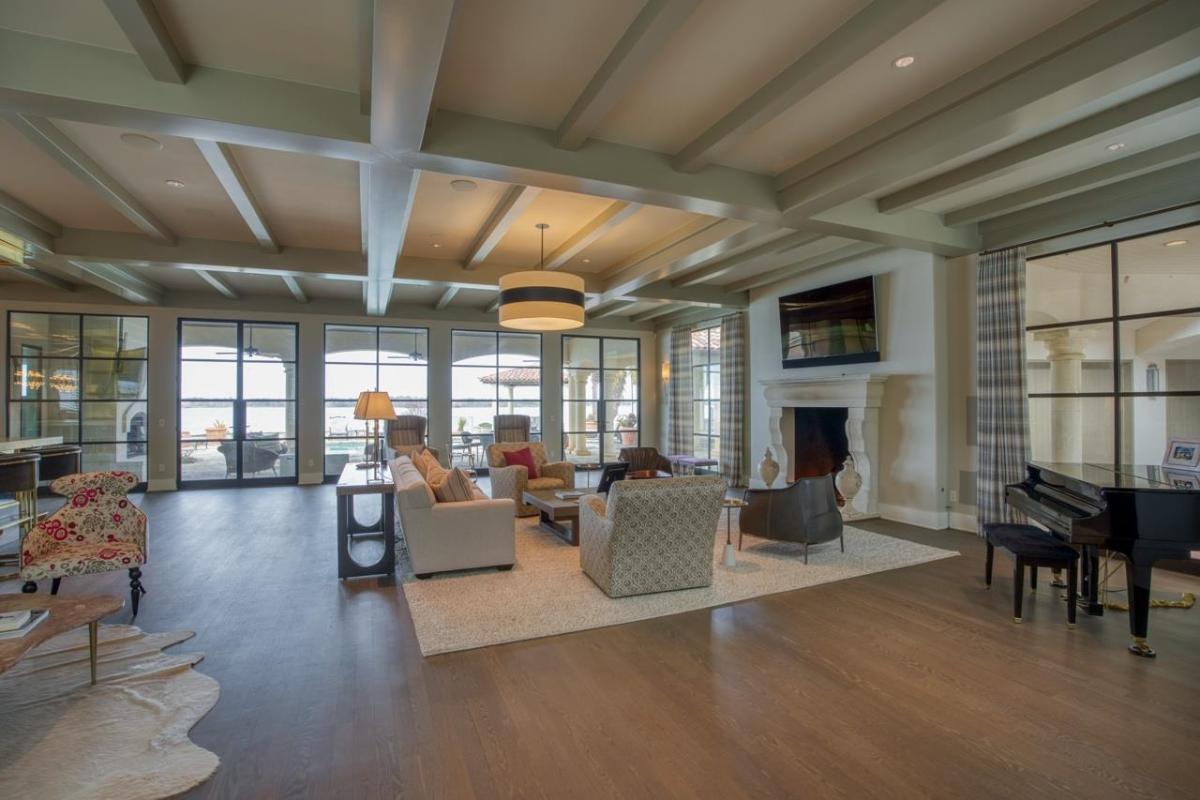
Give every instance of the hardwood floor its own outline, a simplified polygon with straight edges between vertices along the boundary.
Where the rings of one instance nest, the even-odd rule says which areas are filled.
[[[218,774],[188,796],[200,798],[461,798],[1070,797],[1195,798],[1200,739],[1200,610],[1154,610],[1150,638],[1160,657],[1152,662],[1128,655],[1126,615],[1082,616],[1076,630],[1066,629],[1064,609],[1046,583],[1026,599],[1025,624],[1011,622],[1011,562],[1000,556],[993,590],[982,588],[983,547],[974,536],[875,521],[860,527],[961,551],[961,557],[717,608],[611,628],[424,659],[420,656],[401,588],[389,580],[336,580],[334,493],[327,486],[181,492],[146,496],[141,503],[151,518],[151,557],[139,625],[149,630],[193,629],[198,635],[178,648],[207,654],[199,668],[221,682],[221,701],[193,730],[191,738],[223,759]],[[65,580],[62,592],[126,591],[122,574]],[[1157,572],[1157,593],[1200,589],[1197,578]]]

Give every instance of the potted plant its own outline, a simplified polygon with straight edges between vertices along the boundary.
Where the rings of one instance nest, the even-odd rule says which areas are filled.
[[[223,421],[217,419],[212,425],[205,428],[206,439],[210,441],[219,441],[227,438],[228,428]]]
[[[622,445],[635,445],[637,441],[637,416],[632,412],[624,415],[620,415],[614,420],[620,435]]]
[[[457,432],[460,434],[464,432],[466,428],[467,424],[467,417],[459,417],[457,420]]]

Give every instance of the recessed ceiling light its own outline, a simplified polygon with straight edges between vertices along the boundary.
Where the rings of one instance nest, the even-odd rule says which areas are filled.
[[[125,144],[133,148],[145,151],[155,151],[162,150],[163,146],[161,142],[147,135],[136,133],[127,132],[121,134],[119,138]]]
[[[441,244],[437,242],[432,243],[432,245],[433,248],[440,248],[441,246]]]
[[[1127,146],[1124,142],[1116,142],[1111,144],[1107,145],[1106,149],[1113,152],[1121,150]]]
[[[915,62],[915,56],[911,55],[903,55],[893,60],[893,65],[894,67],[903,69],[912,66]]]
[[[584,258],[583,260],[582,258],[583,263],[590,263],[590,258]]]
[[[175,189],[180,189],[185,187],[185,183],[179,180],[175,179],[166,179],[165,184],[169,187]]]
[[[1171,240],[1164,243],[1164,247],[1179,247],[1188,244],[1188,240],[1184,239],[1178,239],[1174,240]]]
[[[468,192],[473,191],[478,187],[477,183],[471,180],[463,179],[455,179],[450,182],[450,185],[453,190],[461,192]]]

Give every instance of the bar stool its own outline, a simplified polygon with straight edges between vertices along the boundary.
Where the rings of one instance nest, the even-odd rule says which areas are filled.
[[[32,529],[37,520],[37,493],[39,464],[41,457],[39,453],[19,452],[15,453],[0,453],[0,493],[12,494],[17,506],[17,518],[0,524],[0,531],[13,527],[19,527],[19,541],[23,540],[28,531]],[[6,555],[0,558],[0,563],[13,564],[19,563],[20,544],[17,553],[10,557]]]
[[[42,485],[61,477],[81,473],[81,462],[82,446],[74,444],[54,444],[20,449],[17,453],[37,453],[41,458],[38,469],[38,484]]]

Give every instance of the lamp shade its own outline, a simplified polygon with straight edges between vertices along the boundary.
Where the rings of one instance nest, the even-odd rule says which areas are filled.
[[[387,392],[371,391],[364,391],[359,394],[354,411],[354,418],[365,420],[396,420],[396,414],[390,398]]]
[[[502,327],[519,330],[540,331],[566,330],[583,326],[585,319],[584,279],[570,273],[540,270],[529,270],[503,275],[499,281],[500,296],[499,322]]]

